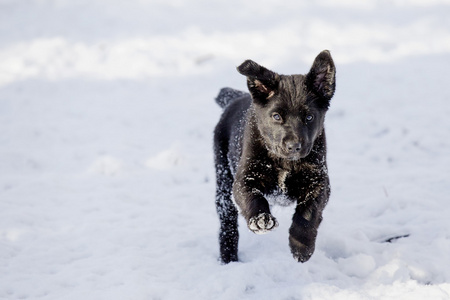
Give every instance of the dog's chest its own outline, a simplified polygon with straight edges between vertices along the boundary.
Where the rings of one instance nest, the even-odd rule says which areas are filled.
[[[288,188],[286,184],[286,180],[288,177],[290,173],[289,171],[283,169],[279,169],[277,173],[277,185],[273,192],[267,195],[266,196],[267,199],[270,205],[275,205],[288,206],[294,203],[295,203],[295,199],[291,198],[293,197],[288,196]]]
[[[279,170],[278,175],[278,181],[277,181],[279,189],[280,189],[282,193],[287,194],[286,179],[289,173],[289,171],[285,170]]]

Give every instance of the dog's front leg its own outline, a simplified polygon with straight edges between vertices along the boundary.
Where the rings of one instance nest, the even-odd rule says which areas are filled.
[[[252,177],[246,176],[242,176],[240,179],[238,175],[233,186],[233,194],[236,202],[240,209],[241,213],[247,221],[248,228],[253,232],[257,234],[264,234],[278,226],[276,218],[271,215],[269,205],[261,191],[263,187],[261,180],[257,180]]]
[[[301,262],[305,262],[310,259],[315,249],[315,243],[319,226],[321,222],[323,210],[328,200],[330,192],[328,177],[326,176],[319,181],[314,181],[315,184],[311,184],[307,190],[298,200],[297,206],[293,217],[293,221],[289,231],[289,244],[294,258]]]

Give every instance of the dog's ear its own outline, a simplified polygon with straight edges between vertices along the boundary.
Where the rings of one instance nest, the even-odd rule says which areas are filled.
[[[335,66],[333,60],[329,51],[324,49],[316,58],[309,72],[306,76],[306,83],[307,87],[320,97],[326,100],[330,100],[334,94],[335,90]]]
[[[247,84],[250,92],[252,96],[253,100],[260,104],[266,104],[268,100],[275,94],[279,84],[280,77],[276,72],[271,71],[251,60],[245,60],[237,69],[239,73],[247,77]]]

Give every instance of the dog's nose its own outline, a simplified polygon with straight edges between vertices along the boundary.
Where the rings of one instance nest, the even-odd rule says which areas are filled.
[[[295,153],[300,152],[301,148],[301,144],[299,143],[291,142],[287,142],[286,146],[288,151],[291,153]]]

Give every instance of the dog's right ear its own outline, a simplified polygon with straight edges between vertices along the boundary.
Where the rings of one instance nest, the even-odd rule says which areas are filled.
[[[250,92],[254,101],[262,105],[266,104],[268,100],[275,94],[278,88],[280,77],[277,73],[271,71],[251,60],[245,60],[237,69],[239,73],[247,77],[247,84]]]
[[[334,94],[335,90],[335,75],[336,71],[334,63],[330,53],[328,50],[324,50],[317,56],[310,71],[306,76],[306,82],[307,86],[319,96],[326,100],[327,102],[331,99]]]

